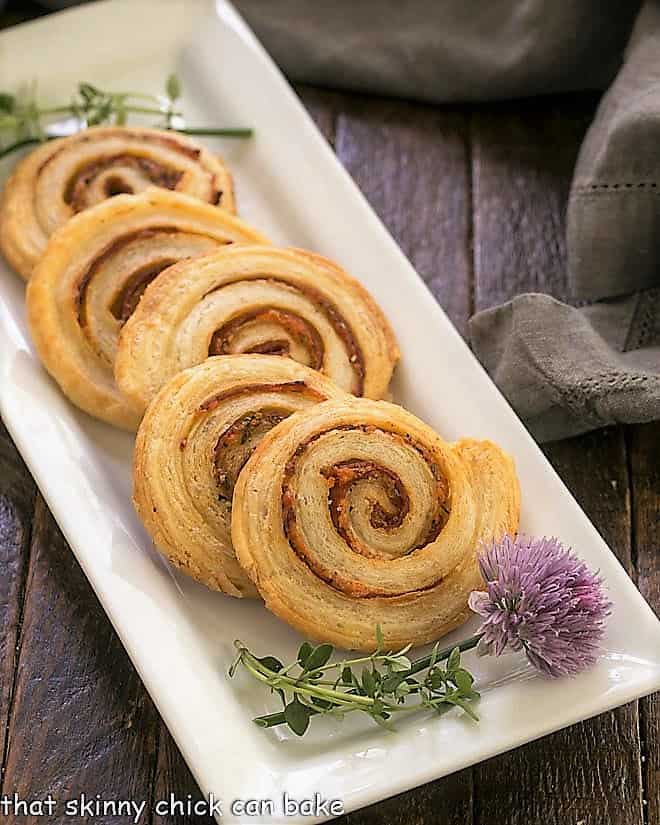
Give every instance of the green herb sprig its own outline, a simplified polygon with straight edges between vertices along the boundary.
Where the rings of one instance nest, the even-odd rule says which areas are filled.
[[[86,82],[79,83],[76,92],[69,104],[50,106],[39,106],[36,97],[36,88],[34,83],[20,95],[0,91],[0,158],[26,146],[58,136],[50,133],[48,128],[56,118],[66,117],[75,119],[81,128],[104,124],[124,125],[132,114],[159,116],[156,127],[191,135],[247,138],[252,136],[254,130],[241,128],[192,128],[179,125],[176,120],[183,117],[177,103],[181,96],[181,84],[177,76],[173,74],[167,78],[164,97],[134,91],[120,92],[110,92]]]
[[[429,655],[411,661],[408,656],[410,645],[396,652],[385,652],[381,630],[377,628],[377,649],[368,655],[341,661],[329,662],[335,650],[330,644],[313,645],[305,641],[299,649],[296,661],[286,665],[274,656],[258,657],[239,641],[235,642],[238,654],[228,673],[232,678],[240,666],[252,677],[270,688],[282,701],[283,711],[257,717],[253,721],[264,729],[286,724],[297,736],[305,735],[312,716],[329,715],[341,719],[348,713],[359,711],[366,714],[379,725],[391,730],[393,719],[401,713],[425,709],[441,714],[454,707],[458,707],[474,720],[479,720],[471,704],[479,697],[472,674],[461,666],[461,653],[476,646],[482,634],[472,636],[457,645],[441,649],[437,643]]]

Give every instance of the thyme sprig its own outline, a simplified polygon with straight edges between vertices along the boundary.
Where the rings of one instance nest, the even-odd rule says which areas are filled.
[[[286,724],[298,737],[307,731],[312,716],[329,714],[341,720],[348,713],[359,711],[367,714],[379,725],[391,729],[394,716],[423,708],[441,714],[454,707],[458,707],[474,720],[479,720],[471,704],[479,697],[472,674],[461,666],[461,653],[476,646],[482,634],[470,637],[459,644],[441,649],[437,643],[429,655],[411,661],[408,656],[410,645],[396,652],[385,652],[381,630],[377,628],[378,648],[370,655],[330,662],[335,649],[329,644],[312,645],[308,642],[302,643],[295,661],[286,666],[274,656],[258,657],[239,641],[235,642],[237,656],[229,671],[232,678],[240,666],[253,678],[267,686],[281,699],[283,711],[257,717],[253,721],[263,729]]]
[[[57,118],[67,118],[64,128],[72,131],[102,124],[124,125],[132,114],[159,116],[155,127],[192,135],[244,138],[252,136],[254,130],[241,128],[190,128],[182,125],[183,114],[177,105],[181,95],[181,84],[177,76],[173,74],[167,78],[164,96],[148,94],[134,91],[116,92],[107,91],[86,82],[79,83],[76,92],[68,104],[41,107],[37,101],[34,83],[20,95],[0,91],[0,158],[5,156],[23,147],[59,136],[63,124],[57,122]]]

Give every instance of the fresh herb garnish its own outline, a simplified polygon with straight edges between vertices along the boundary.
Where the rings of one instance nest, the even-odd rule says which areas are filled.
[[[390,728],[396,714],[427,708],[441,715],[453,707],[459,707],[476,722],[477,718],[471,703],[480,697],[473,687],[474,678],[461,664],[461,653],[477,646],[481,634],[466,639],[461,644],[441,649],[438,643],[428,655],[412,661],[408,657],[410,645],[396,652],[384,652],[382,634],[377,627],[378,648],[372,654],[342,661],[329,662],[335,649],[329,644],[313,645],[305,641],[299,649],[296,661],[286,665],[273,656],[258,658],[238,640],[235,645],[239,653],[229,672],[232,677],[240,665],[254,678],[266,685],[278,695],[283,705],[283,711],[254,718],[253,722],[264,728],[286,725],[300,737],[307,731],[311,716],[330,714],[341,719],[347,713],[358,711],[368,714],[379,725]]]
[[[167,79],[163,96],[134,92],[111,92],[103,90],[87,82],[80,82],[70,104],[40,107],[36,99],[36,90],[33,83],[23,94],[16,95],[0,91],[0,158],[23,147],[59,136],[55,118],[73,119],[74,123],[65,125],[71,131],[102,124],[124,125],[131,114],[158,115],[156,127],[191,135],[245,138],[252,136],[254,130],[239,128],[190,128],[182,125],[182,112],[176,105],[181,96],[181,82],[173,73]]]

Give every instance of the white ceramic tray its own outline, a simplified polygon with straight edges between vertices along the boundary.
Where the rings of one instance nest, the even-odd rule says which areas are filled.
[[[274,707],[268,694],[242,680],[229,682],[226,673],[236,636],[257,650],[293,657],[300,638],[257,604],[216,595],[169,570],[151,547],[130,506],[130,438],[79,413],[68,404],[38,364],[26,332],[22,282],[0,263],[0,406],[4,420],[77,557],[205,794],[212,792],[226,802],[222,822],[321,822],[324,818],[232,817],[229,808],[232,799],[280,799],[284,790],[298,800],[319,793],[351,810],[443,775],[660,688],[660,623],[480,366],[339,163],[265,52],[229,4],[207,0],[115,0],[86,6],[0,33],[0,79],[9,90],[37,77],[44,97],[67,97],[80,79],[112,87],[160,91],[165,76],[174,69],[182,78],[190,123],[255,126],[255,140],[222,143],[221,149],[236,174],[241,215],[279,242],[297,244],[333,257],[368,286],[393,323],[403,353],[395,384],[396,398],[450,439],[464,435],[493,438],[515,456],[523,490],[522,529],[531,534],[558,534],[606,578],[614,605],[605,658],[594,670],[574,680],[548,681],[531,674],[516,657],[470,661],[485,688],[478,726],[456,716],[408,718],[393,735],[372,725],[316,720],[305,739],[254,727],[250,717]],[[4,161],[0,173],[6,175],[11,162]]]

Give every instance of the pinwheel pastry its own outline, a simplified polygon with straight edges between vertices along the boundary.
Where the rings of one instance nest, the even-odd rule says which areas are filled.
[[[219,158],[195,142],[177,133],[153,129],[117,126],[88,128],[68,137],[51,141],[40,146],[21,161],[6,184],[0,209],[0,247],[10,264],[27,280],[44,250],[49,237],[73,215],[110,197],[122,193],[136,194],[153,185],[181,192],[234,212],[234,200],[231,176]]]
[[[184,262],[167,270],[148,288],[140,305],[122,331],[115,371],[118,386],[139,412],[143,410],[161,386],[174,374],[215,354],[257,353],[288,356],[327,375],[343,389],[354,394],[378,398],[386,392],[398,354],[395,338],[382,312],[362,286],[331,261],[303,250],[244,245],[224,248],[202,259]]]
[[[143,523],[157,546],[168,559],[190,576],[212,588],[237,596],[256,596],[257,592],[235,558],[230,537],[231,500],[236,479],[243,465],[265,433],[293,412],[306,409],[328,398],[342,398],[346,395],[323,375],[289,359],[255,355],[216,356],[178,374],[163,388],[149,408],[139,428],[134,455],[134,503]]]
[[[512,460],[492,442],[467,440],[450,445],[412,414],[392,404],[361,399],[327,401],[287,419],[266,434],[242,470],[235,487],[232,514],[232,538],[238,558],[270,610],[304,634],[347,649],[373,650],[377,643],[375,628],[380,625],[386,649],[434,641],[468,618],[468,593],[483,586],[476,559],[481,543],[518,530],[519,488]]]
[[[127,429],[136,429],[140,414],[124,401],[114,382],[113,367],[120,329],[137,304],[147,284],[164,268],[181,259],[204,254],[233,242],[267,242],[260,234],[227,212],[188,196],[153,187],[139,195],[119,195],[77,215],[54,234],[28,285],[27,294],[28,319],[33,339],[43,363],[68,397],[82,409],[94,416]]]

